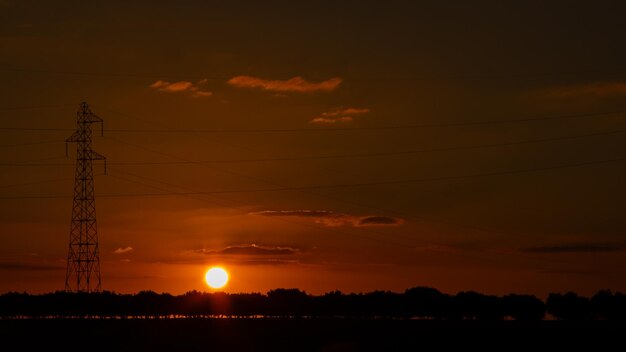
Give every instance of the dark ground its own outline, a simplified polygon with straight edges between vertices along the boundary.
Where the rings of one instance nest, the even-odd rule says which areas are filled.
[[[561,351],[565,348],[588,348],[592,350],[614,346],[611,350],[620,350],[626,338],[626,322],[594,321],[551,321],[531,322],[509,321],[436,321],[317,319],[176,319],[172,320],[0,320],[1,350],[62,350],[153,351],[224,350],[228,351],[271,350],[310,351],[409,350],[413,351],[428,347],[473,349],[514,350],[521,347],[542,350],[548,348]]]

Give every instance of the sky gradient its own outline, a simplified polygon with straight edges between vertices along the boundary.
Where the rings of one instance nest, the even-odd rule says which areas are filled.
[[[338,289],[349,293],[430,285],[446,292],[473,290],[496,294],[576,291],[587,295],[601,289],[626,290],[626,218],[624,214],[626,163],[626,88],[625,3],[618,1],[546,2],[442,1],[215,1],[51,2],[1,0],[0,5],[0,161],[0,291],[48,292],[63,289],[72,200],[74,145],[65,158],[65,141],[75,127],[78,104],[85,100],[104,122],[104,137],[95,132],[94,149],[107,157],[107,176],[101,163],[94,164],[103,289],[121,292],[208,290],[202,275],[211,265],[223,265],[231,274],[227,292],[263,292],[275,287],[297,287],[316,294]]]

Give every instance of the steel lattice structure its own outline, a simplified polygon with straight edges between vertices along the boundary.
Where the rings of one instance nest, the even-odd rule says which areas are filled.
[[[65,287],[65,291],[76,292],[97,292],[101,290],[100,266],[94,190],[93,168],[92,160],[105,160],[105,174],[106,172],[106,158],[92,150],[92,131],[91,124],[96,123],[103,123],[102,119],[92,113],[87,103],[83,102],[79,107],[77,114],[77,130],[66,140],[66,144],[72,142],[77,144],[77,150],[72,217],[71,224]]]

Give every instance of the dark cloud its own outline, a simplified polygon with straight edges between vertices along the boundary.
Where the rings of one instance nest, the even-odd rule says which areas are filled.
[[[194,252],[205,255],[226,256],[280,256],[296,254],[301,250],[289,247],[281,247],[261,246],[254,244],[245,245],[230,246],[217,250],[201,249]]]
[[[612,252],[620,251],[625,249],[625,247],[620,245],[608,244],[565,244],[567,245],[545,246],[535,247],[521,248],[519,251],[529,253],[589,253]]]
[[[288,246],[275,246],[251,244],[237,244],[218,249],[203,248],[186,251],[176,258],[160,261],[169,264],[206,264],[207,260],[218,257],[220,262],[232,263],[239,265],[278,265],[298,263],[302,256],[306,251],[302,249]]]
[[[319,218],[324,217],[341,217],[345,214],[337,213],[332,211],[320,210],[264,210],[266,211],[255,212],[250,214],[256,215],[267,216],[284,216],[307,217]]]
[[[243,265],[247,266],[268,265],[274,266],[277,265],[291,265],[300,263],[300,259],[290,259],[269,257],[257,256],[227,256],[219,258],[219,263],[224,264]],[[159,260],[153,261],[153,263],[172,265],[207,265],[211,263],[206,256],[199,257],[201,256],[192,257],[186,256],[187,257],[175,258],[163,258]]]
[[[402,219],[393,217],[376,215],[358,216],[330,211],[324,210],[267,210],[265,211],[251,213],[252,215],[269,216],[283,216],[309,218],[314,220],[316,222],[328,226],[353,226],[357,227],[372,226],[395,226],[400,225],[405,221]]]
[[[386,226],[399,225],[404,221],[398,218],[385,216],[368,216],[364,217],[360,217],[357,226]]]
[[[317,223],[327,226],[331,226],[354,225],[354,218],[348,215],[331,211],[323,210],[267,210],[264,211],[252,213],[252,215],[268,216],[274,216],[297,217],[313,219]]]
[[[261,265],[284,265],[297,264],[301,262],[299,260],[291,259],[268,258],[250,259],[245,259],[237,258],[236,260],[232,259],[227,259],[223,261],[239,265],[246,265],[250,266]]]
[[[159,260],[158,263],[169,264],[205,264],[213,258],[219,258],[219,262],[230,263],[240,265],[281,265],[298,263],[304,251],[298,248],[279,246],[262,246],[254,244],[238,245],[230,246],[220,249],[208,249],[204,248],[187,251],[174,258],[170,258]]]

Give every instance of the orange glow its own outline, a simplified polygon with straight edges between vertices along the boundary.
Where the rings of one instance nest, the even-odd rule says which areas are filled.
[[[208,270],[205,275],[205,280],[207,285],[214,289],[218,289],[224,287],[227,283],[229,279],[229,275],[228,275],[227,271],[220,267],[213,267]]]

